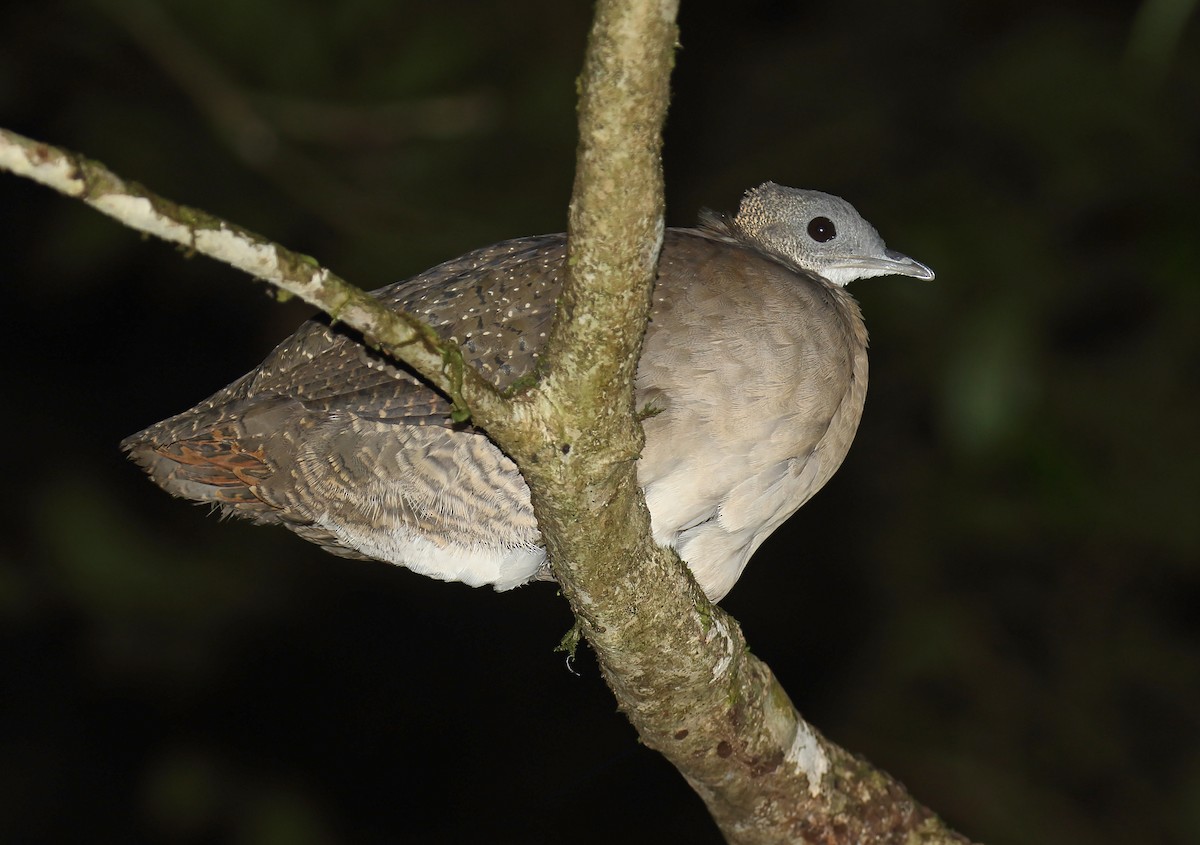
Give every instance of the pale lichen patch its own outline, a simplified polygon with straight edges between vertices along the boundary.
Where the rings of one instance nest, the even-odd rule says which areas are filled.
[[[137,229],[165,240],[191,246],[191,230],[186,226],[163,215],[156,210],[149,199],[125,194],[105,194],[91,199],[91,204],[100,211]]]
[[[711,615],[709,619],[709,624],[706,629],[705,638],[706,643],[719,636],[723,641],[724,652],[713,666],[712,671],[712,680],[718,680],[725,676],[729,670],[732,663],[735,649],[734,639],[725,622],[719,615]]]
[[[195,231],[195,248],[201,252],[245,271],[259,278],[274,280],[280,275],[278,254],[273,244],[254,242],[242,234],[223,226],[219,228],[199,229]]]
[[[11,133],[5,133],[3,139],[9,143],[0,144],[0,168],[28,178],[72,196],[78,196],[84,192],[85,185],[72,161],[57,150],[43,146]]]
[[[785,760],[793,764],[798,772],[806,777],[810,795],[815,798],[820,795],[823,777],[829,771],[830,765],[829,760],[813,730],[804,721],[797,721],[795,734],[790,747],[785,754]]]

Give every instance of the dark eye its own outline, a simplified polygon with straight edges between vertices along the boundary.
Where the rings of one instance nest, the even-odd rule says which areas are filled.
[[[812,219],[807,226],[807,231],[811,238],[816,241],[822,243],[826,242],[837,236],[836,228],[833,222],[825,216],[819,216]]]

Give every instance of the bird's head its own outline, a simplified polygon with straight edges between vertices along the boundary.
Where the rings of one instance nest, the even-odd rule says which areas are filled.
[[[930,280],[935,276],[929,267],[905,255],[887,248],[877,232],[849,203],[839,197],[818,191],[797,189],[768,182],[745,193],[732,227],[748,242],[798,268],[815,273],[836,285],[843,286],[854,280],[876,276],[895,274]]]

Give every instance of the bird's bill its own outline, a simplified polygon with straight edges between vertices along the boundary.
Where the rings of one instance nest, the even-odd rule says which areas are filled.
[[[907,276],[925,280],[933,280],[936,276],[930,267],[901,253],[888,249],[883,257],[873,256],[852,256],[836,262],[837,269],[856,272],[862,276],[873,276],[893,274]]]

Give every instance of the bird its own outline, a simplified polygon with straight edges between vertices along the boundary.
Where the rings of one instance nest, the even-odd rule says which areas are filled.
[[[931,268],[890,248],[849,203],[833,194],[766,183],[745,192],[735,216],[703,210],[697,227],[665,229],[649,318],[633,388],[646,442],[636,466],[656,542],[675,550],[713,602],[726,596],[761,543],[829,481],[844,460],[860,423],[867,387],[867,333],[857,303],[845,288],[850,281],[890,274],[933,280]],[[315,317],[286,339],[256,368],[201,403],[123,440],[121,448],[167,492],[261,524],[278,524],[340,556],[390,562],[434,578],[503,590],[554,577],[524,481],[516,465],[477,426],[453,420],[451,402],[406,366],[371,348],[352,330]],[[461,348],[465,360],[503,390],[534,373],[563,282],[567,251],[565,233],[512,239],[479,249],[372,292],[384,305],[413,314]]]

